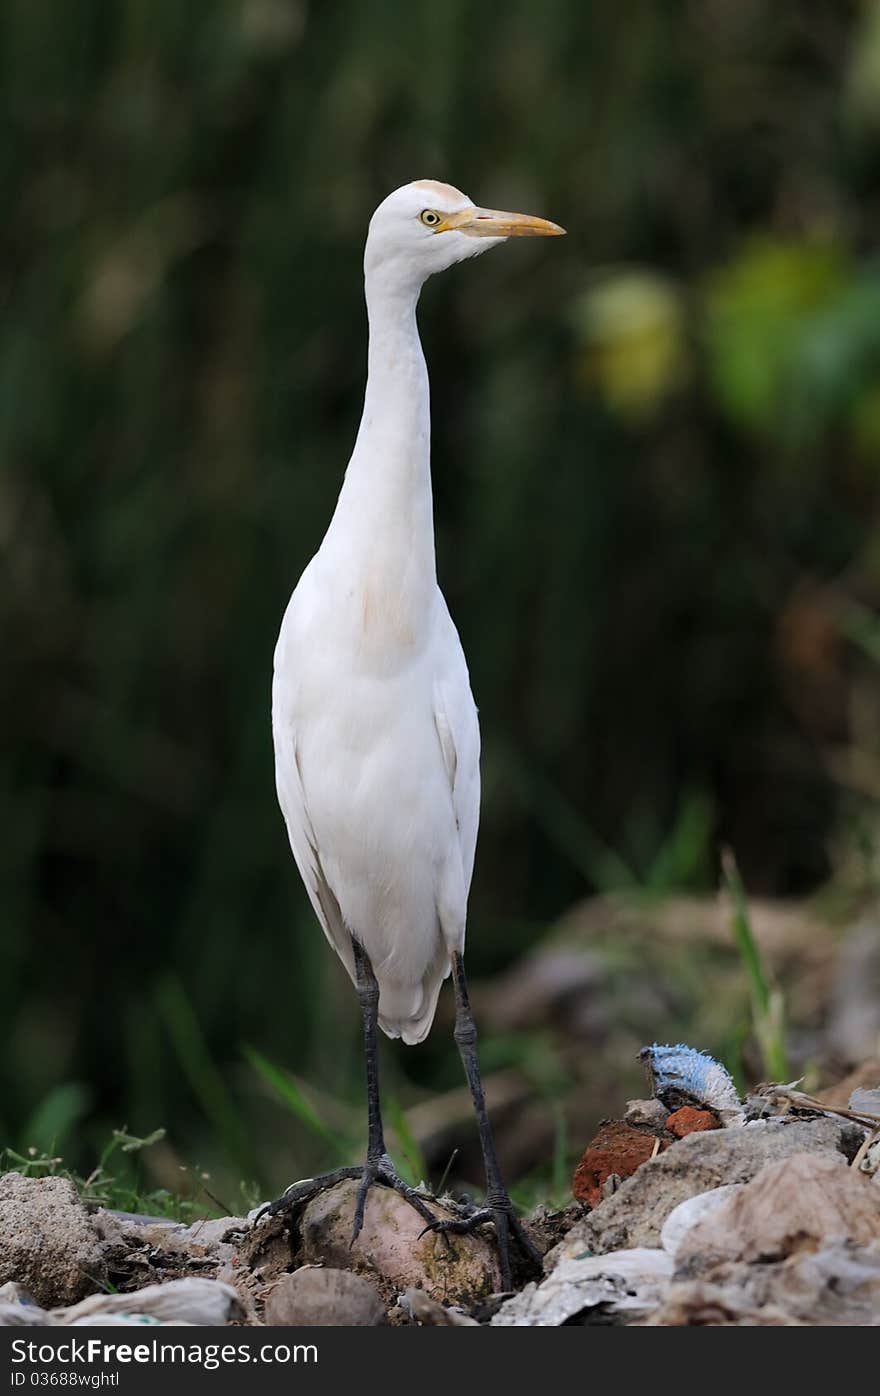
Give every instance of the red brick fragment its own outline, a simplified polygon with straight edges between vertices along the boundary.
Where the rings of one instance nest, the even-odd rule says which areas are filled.
[[[678,1138],[683,1138],[692,1133],[720,1128],[720,1122],[718,1117],[712,1110],[702,1110],[689,1106],[684,1106],[668,1116],[665,1127],[671,1133]]]
[[[601,1124],[598,1132],[586,1150],[575,1172],[572,1187],[573,1195],[578,1200],[595,1208],[602,1199],[602,1185],[613,1173],[623,1179],[632,1175],[641,1164],[652,1157],[658,1145],[657,1137],[649,1132],[636,1129],[620,1121],[606,1121]],[[669,1146],[669,1141],[661,1141],[658,1147],[662,1150]]]

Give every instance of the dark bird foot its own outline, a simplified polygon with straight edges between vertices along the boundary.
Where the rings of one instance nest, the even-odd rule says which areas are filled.
[[[467,1215],[457,1220],[435,1219],[427,1228],[441,1234],[468,1234],[487,1223],[494,1225],[499,1258],[502,1291],[512,1290],[511,1255],[511,1243],[515,1242],[530,1271],[540,1274],[543,1268],[543,1257],[526,1230],[516,1216],[510,1199],[504,1194],[500,1196],[487,1198],[484,1206],[469,1209]]]
[[[436,1230],[438,1220],[428,1207],[421,1193],[409,1185],[400,1177],[388,1155],[384,1153],[373,1158],[368,1157],[364,1165],[339,1168],[329,1173],[294,1183],[280,1197],[263,1208],[258,1216],[274,1216],[287,1211],[297,1211],[313,1198],[342,1180],[360,1178],[351,1242],[352,1247],[357,1240],[363,1226],[367,1194],[375,1183],[391,1188],[405,1198],[426,1224],[425,1230]]]

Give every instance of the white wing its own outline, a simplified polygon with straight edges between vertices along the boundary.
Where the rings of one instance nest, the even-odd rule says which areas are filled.
[[[283,813],[294,858],[316,915],[329,942],[339,955],[354,982],[355,972],[350,936],[346,928],[337,899],[325,876],[305,798],[297,756],[295,731],[286,730],[283,720],[273,722],[276,757],[276,784],[279,802]]]
[[[448,651],[450,660],[446,667],[446,674],[434,685],[434,716],[451,790],[460,848],[465,896],[469,889],[472,877],[479,820],[480,798],[480,737],[477,711],[470,686],[468,670],[457,632],[447,612],[448,629],[451,634],[444,647]]]

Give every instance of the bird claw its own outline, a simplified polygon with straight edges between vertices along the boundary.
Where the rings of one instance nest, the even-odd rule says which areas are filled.
[[[371,1186],[377,1183],[390,1188],[399,1193],[427,1224],[426,1230],[430,1229],[436,1219],[417,1190],[403,1181],[387,1154],[368,1159],[364,1165],[341,1168],[315,1178],[302,1180],[290,1185],[280,1197],[264,1206],[254,1220],[259,1221],[265,1216],[274,1216],[286,1212],[295,1213],[320,1193],[347,1179],[360,1179],[355,1210],[355,1215],[350,1245],[354,1245],[363,1227],[367,1194]]]
[[[468,1210],[465,1216],[451,1219],[437,1218],[433,1223],[426,1226],[420,1234],[420,1236],[429,1231],[433,1231],[437,1233],[468,1234],[484,1223],[494,1221],[495,1217],[493,1210],[487,1207],[478,1208],[474,1207]]]
[[[355,1245],[363,1227],[367,1195],[374,1183],[388,1187],[399,1193],[426,1223],[419,1235],[419,1239],[429,1233],[442,1237],[448,1249],[450,1236],[470,1234],[486,1223],[494,1225],[499,1257],[502,1290],[511,1289],[510,1247],[513,1240],[529,1267],[540,1273],[544,1260],[514,1212],[508,1197],[493,1198],[492,1202],[477,1206],[469,1200],[456,1206],[464,1215],[451,1218],[436,1217],[429,1209],[420,1193],[401,1179],[388,1155],[366,1159],[365,1165],[341,1168],[316,1178],[301,1180],[293,1184],[277,1199],[264,1207],[256,1220],[264,1216],[297,1211],[321,1192],[346,1179],[358,1178],[359,1182],[350,1246]]]
[[[491,1223],[495,1228],[501,1275],[502,1290],[510,1291],[512,1282],[510,1260],[510,1240],[515,1241],[523,1257],[529,1266],[539,1272],[543,1269],[543,1258],[526,1230],[515,1215],[510,1200],[505,1197],[493,1205],[471,1206],[465,1216],[452,1219],[437,1219],[423,1229],[422,1235],[429,1231],[445,1235],[462,1235],[471,1233],[484,1224]]]
[[[289,1185],[279,1198],[264,1205],[255,1218],[255,1223],[267,1216],[272,1217],[288,1211],[296,1211],[321,1192],[326,1190],[344,1179],[361,1176],[363,1169],[359,1167],[344,1167],[314,1178],[303,1179]]]
[[[429,1230],[435,1219],[417,1190],[403,1181],[386,1154],[374,1159],[369,1158],[361,1171],[361,1180],[357,1198],[353,1228],[350,1246],[354,1246],[363,1226],[367,1194],[374,1183],[379,1183],[399,1193],[428,1225]]]

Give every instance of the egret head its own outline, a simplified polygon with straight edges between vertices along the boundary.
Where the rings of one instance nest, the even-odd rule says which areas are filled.
[[[431,180],[419,180],[395,190],[378,206],[371,220],[366,244],[364,264],[366,275],[416,289],[432,274],[480,253],[514,236],[553,236],[563,234],[564,228],[541,218],[478,207],[463,193],[450,185]]]

